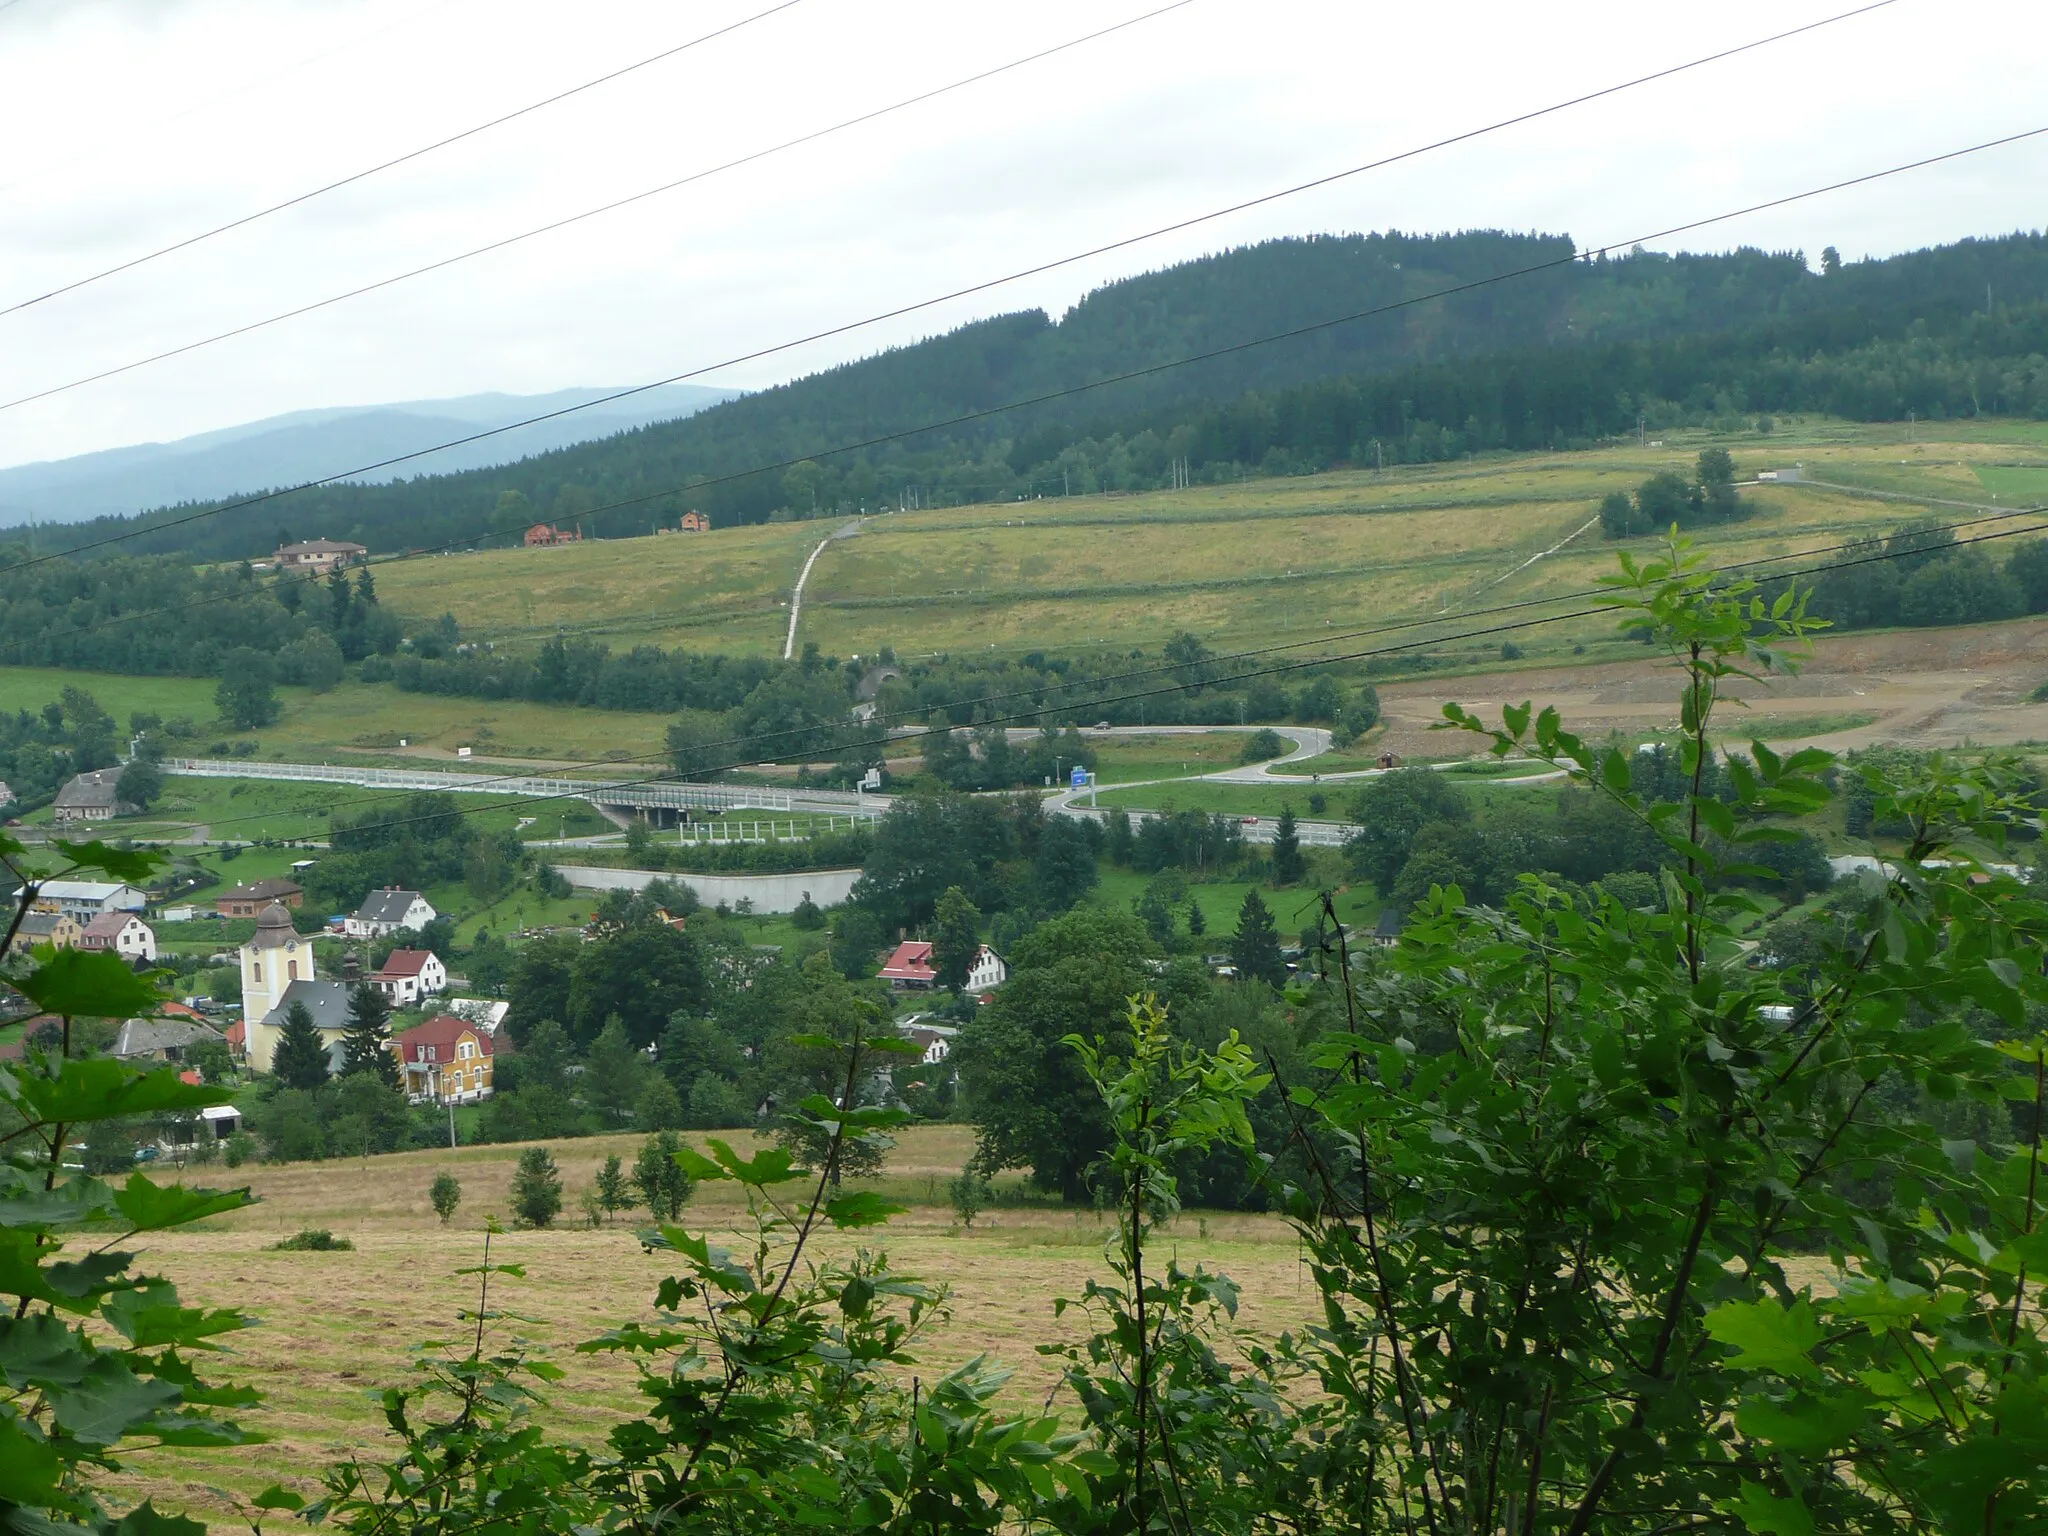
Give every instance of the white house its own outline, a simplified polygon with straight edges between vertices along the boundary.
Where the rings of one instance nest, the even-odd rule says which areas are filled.
[[[396,1006],[405,1007],[415,1004],[425,997],[437,995],[446,989],[448,981],[445,966],[438,956],[427,950],[399,949],[391,952],[382,967],[370,976],[369,982]]]
[[[978,951],[968,970],[966,992],[976,994],[992,991],[1007,979],[1007,968],[1005,963],[988,945],[982,945]]]
[[[33,905],[37,910],[67,913],[82,920],[106,913],[119,912],[141,912],[148,905],[144,892],[124,883],[60,879],[43,882],[35,891]],[[14,891],[15,900],[19,902],[26,890],[25,886]]]
[[[346,918],[344,932],[350,938],[373,939],[387,937],[401,929],[418,932],[437,917],[436,910],[418,893],[390,887],[368,894],[357,912]]]
[[[128,961],[154,962],[157,957],[157,941],[152,928],[131,912],[111,912],[96,916],[82,928],[78,945],[79,949],[109,951]]]

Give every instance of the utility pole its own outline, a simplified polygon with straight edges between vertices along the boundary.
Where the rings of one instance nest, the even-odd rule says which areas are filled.
[[[1646,413],[1639,410],[1639,448],[1646,447]]]
[[[452,1151],[457,1148],[456,1127],[453,1100],[447,1104],[449,1121],[449,1145]]]

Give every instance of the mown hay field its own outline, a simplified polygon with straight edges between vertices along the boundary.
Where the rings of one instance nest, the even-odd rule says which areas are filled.
[[[509,1222],[509,1185],[519,1146],[493,1146],[319,1163],[189,1171],[192,1183],[250,1184],[262,1203],[200,1230],[151,1239],[143,1265],[176,1279],[188,1303],[241,1306],[257,1319],[209,1369],[258,1386],[267,1400],[243,1419],[270,1443],[224,1451],[159,1451],[128,1457],[119,1495],[154,1497],[162,1507],[218,1520],[273,1481],[312,1494],[319,1468],[351,1455],[371,1460],[392,1451],[375,1395],[414,1376],[413,1347],[462,1333],[461,1311],[476,1304],[476,1280],[455,1273],[482,1260],[486,1216]],[[1020,1404],[1043,1402],[1056,1385],[1056,1367],[1037,1346],[1086,1335],[1077,1311],[1055,1318],[1054,1298],[1079,1295],[1088,1275],[1099,1273],[1108,1228],[1097,1212],[1035,1207],[989,1210],[963,1232],[948,1205],[947,1187],[972,1149],[971,1129],[948,1126],[906,1130],[877,1187],[914,1208],[884,1229],[859,1234],[862,1246],[886,1249],[895,1269],[953,1287],[952,1315],[925,1340],[915,1372],[929,1379],[985,1353],[1016,1370],[1009,1391]],[[656,1287],[674,1266],[636,1241],[630,1215],[597,1230],[585,1226],[577,1202],[607,1153],[632,1161],[637,1138],[609,1137],[550,1144],[566,1184],[565,1217],[552,1231],[505,1231],[491,1240],[491,1261],[523,1265],[525,1278],[495,1281],[490,1304],[520,1316],[497,1325],[499,1339],[522,1338],[568,1372],[544,1416],[565,1434],[593,1439],[636,1405],[633,1369],[613,1357],[575,1355],[574,1344],[630,1319],[651,1320]],[[1286,1227],[1271,1217],[1189,1213],[1160,1238],[1164,1250],[1226,1270],[1244,1285],[1243,1326],[1268,1336],[1305,1318],[1313,1292]],[[684,1225],[736,1243],[743,1214],[729,1186],[701,1186],[685,1211]],[[326,1227],[357,1244],[354,1252],[274,1252],[269,1245],[304,1227]],[[445,1166],[463,1182],[463,1202],[450,1225],[440,1225],[427,1202],[428,1183]],[[852,1237],[828,1237],[819,1253],[850,1251]]]
[[[1184,491],[1088,496],[874,515],[824,549],[806,589],[798,636],[833,654],[901,654],[1152,649],[1183,627],[1231,649],[1404,619],[1443,619],[1438,632],[1459,630],[1458,615],[1504,602],[1576,592],[1613,567],[1614,547],[1584,527],[1601,497],[1663,469],[1687,471],[1702,446],[1727,446],[1742,476],[1799,463],[1810,477],[1937,501],[2008,507],[2030,486],[2048,486],[2048,428],[2015,422],[1858,426],[1816,421],[1767,436],[1672,435],[1660,444],[1199,486]],[[536,645],[558,627],[620,646],[649,642],[703,649],[779,653],[789,597],[805,558],[841,523],[821,520],[535,551],[504,550],[389,567],[386,599],[408,613],[453,612],[468,633],[506,645]],[[1893,526],[1932,508],[1783,483],[1747,491],[1755,515],[1700,539],[1715,557],[1729,562],[1826,549]],[[1531,653],[1611,648],[1611,625],[1590,619],[1517,637]]]

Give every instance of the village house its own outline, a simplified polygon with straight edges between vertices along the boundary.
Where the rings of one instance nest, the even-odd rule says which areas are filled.
[[[896,990],[930,990],[939,985],[933,960],[933,945],[926,941],[905,941],[892,951],[878,974]],[[988,945],[981,945],[969,966],[965,991],[977,995],[991,991],[1007,978],[1007,967]]]
[[[537,523],[526,530],[523,539],[524,546],[529,548],[561,546],[581,542],[583,537],[580,529],[561,528],[545,523]]]
[[[1390,905],[1382,908],[1370,940],[1377,947],[1392,948],[1398,945],[1404,926],[1404,921],[1398,909]]]
[[[322,538],[285,545],[278,549],[272,560],[277,570],[325,574],[337,566],[357,563],[368,555],[366,546],[346,541],[333,541]]]
[[[685,533],[707,532],[711,530],[711,522],[708,514],[693,510],[682,515],[677,531]]]
[[[226,1043],[226,1036],[176,1004],[166,1006],[164,1017],[131,1019],[124,1021],[108,1054],[121,1060],[181,1063],[192,1046],[212,1042]]]
[[[436,911],[419,893],[388,887],[367,895],[358,911],[346,919],[343,930],[348,938],[377,939],[387,937],[403,928],[418,933],[437,916]]]
[[[348,988],[340,981],[318,980],[312,939],[297,935],[285,906],[275,902],[258,916],[255,935],[239,949],[243,997],[241,1049],[251,1069],[269,1073],[288,1009],[295,1003],[305,1006],[328,1049],[332,1067],[338,1071],[342,1063],[342,1036],[348,1020]]]
[[[405,1092],[412,1101],[441,1104],[474,1102],[491,1095],[494,1058],[499,1046],[494,1035],[465,1020],[449,1014],[440,1014],[398,1036],[393,1045],[399,1060]]]
[[[77,945],[81,950],[112,952],[127,962],[155,962],[158,953],[156,937],[152,928],[131,912],[110,912],[94,917],[81,929]]]
[[[65,913],[32,911],[22,916],[10,946],[10,953],[25,953],[37,945],[48,945],[56,949],[76,948],[82,930],[76,919]]]
[[[897,946],[887,957],[878,975],[895,990],[931,990],[937,983],[936,971],[932,963],[933,944],[926,941],[905,941]]]
[[[301,886],[289,879],[271,878],[237,886],[215,897],[217,913],[226,918],[245,918],[258,916],[271,902],[282,902],[288,909],[297,910],[303,906],[304,893]]]
[[[438,956],[427,950],[398,949],[391,952],[382,966],[369,977],[369,983],[397,1007],[410,1007],[425,997],[436,995],[446,989],[448,978],[445,966]]]
[[[988,945],[982,945],[968,968],[966,991],[977,996],[991,992],[1007,979],[1007,965]]]
[[[897,1029],[901,1036],[921,1048],[923,1064],[936,1065],[945,1061],[958,1034],[957,1027],[934,1024],[924,1015],[899,1023]]]
[[[121,814],[131,813],[137,808],[118,799],[117,788],[121,770],[110,768],[88,771],[74,776],[59,789],[53,808],[53,819],[60,823],[110,820]]]
[[[60,912],[82,919],[113,912],[141,912],[147,905],[146,893],[125,883],[81,880],[51,880],[43,882],[36,888],[31,906],[37,911]],[[17,904],[27,891],[24,886],[13,893]]]

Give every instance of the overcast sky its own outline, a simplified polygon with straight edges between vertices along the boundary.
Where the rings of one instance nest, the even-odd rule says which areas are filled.
[[[1847,9],[1810,0],[1724,0],[1708,5],[1498,0],[1402,7],[1322,0],[1196,0],[1114,36],[656,199],[307,317],[0,414],[0,465],[168,438],[304,407],[641,382],[700,366],[1124,235]],[[0,0],[0,307],[176,240],[763,10],[774,0]],[[794,7],[566,103],[129,273],[0,319],[0,401],[12,399],[386,276],[761,148],[1156,8],[1163,0],[801,0]],[[1561,232],[1592,246],[2048,121],[2038,79],[2048,20],[2040,0],[1899,0],[1888,8],[1720,65],[921,315],[706,376],[703,382],[756,388],[988,314],[1040,304],[1055,313],[1101,281],[1259,238],[1321,231],[1501,227]],[[1838,247],[1848,259],[2041,224],[2047,138],[1687,236],[1686,249]]]

